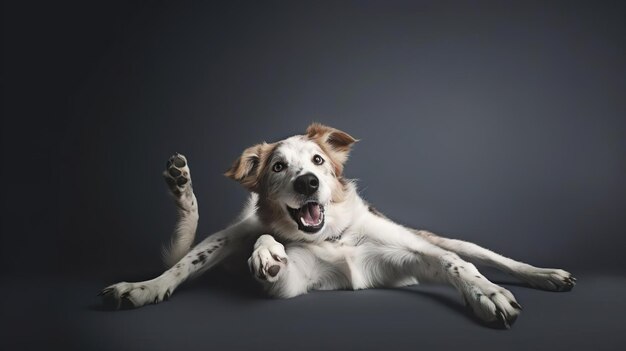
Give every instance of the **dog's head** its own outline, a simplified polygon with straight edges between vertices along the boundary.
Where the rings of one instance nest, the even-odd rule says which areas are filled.
[[[356,140],[348,134],[339,130],[319,124],[312,124],[307,129],[306,134],[294,136],[275,143],[262,143],[246,149],[225,174],[229,177],[238,181],[251,191],[258,194],[258,212],[261,219],[280,234],[290,236],[295,239],[311,239],[314,234],[333,234],[326,227],[332,227],[333,217],[333,205],[343,201],[347,183],[342,179],[343,166],[348,157],[351,146]]]

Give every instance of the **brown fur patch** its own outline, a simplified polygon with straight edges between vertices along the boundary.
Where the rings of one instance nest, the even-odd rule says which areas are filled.
[[[370,213],[374,214],[376,216],[383,218],[388,218],[385,215],[372,206],[370,205],[368,205],[368,209]]]
[[[261,222],[268,227],[277,226],[281,227],[290,225],[292,221],[288,216],[284,214],[284,210],[279,203],[268,199],[264,197],[259,197],[258,204],[257,202],[258,209],[257,213]]]
[[[329,157],[333,165],[337,178],[342,176],[344,163],[347,161],[352,144],[358,140],[348,134],[340,130],[317,123],[313,123],[306,129],[306,136],[311,140],[317,143],[325,154]]]
[[[251,191],[258,192],[258,188],[261,177],[271,155],[278,145],[278,143],[273,143],[269,144],[264,142],[248,148],[244,150],[242,154],[233,164],[230,169],[225,172],[224,175],[239,182]]]

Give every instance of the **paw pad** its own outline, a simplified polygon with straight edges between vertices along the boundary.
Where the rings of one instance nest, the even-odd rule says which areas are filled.
[[[173,162],[176,167],[181,167],[181,168],[186,166],[186,162],[184,158],[177,154],[174,158]]]
[[[255,245],[254,251],[248,260],[248,264],[251,272],[258,280],[267,283],[275,283],[283,273],[283,268],[287,267],[287,255],[283,245],[278,242],[272,237],[266,234],[259,237]]]
[[[268,272],[271,277],[275,277],[279,272],[280,270],[280,266],[276,265],[272,265],[274,266],[269,267]]]
[[[163,173],[165,180],[173,193],[178,196],[182,193],[183,189],[190,181],[190,174],[186,158],[182,155],[177,153],[170,157],[166,164],[166,169],[164,173]]]

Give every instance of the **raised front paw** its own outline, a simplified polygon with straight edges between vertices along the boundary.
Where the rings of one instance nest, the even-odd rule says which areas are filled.
[[[167,287],[154,281],[148,281],[135,283],[122,282],[106,287],[98,294],[102,297],[104,305],[110,308],[117,309],[124,309],[135,308],[150,304],[155,304],[169,299],[171,292]]]
[[[264,234],[258,238],[254,246],[254,250],[251,256],[248,260],[248,264],[251,272],[257,279],[263,282],[274,282],[279,279],[281,272],[284,272],[287,264],[287,255],[283,245],[275,240],[271,235]]]
[[[519,275],[519,277],[535,288],[551,291],[558,291],[560,292],[572,290],[576,283],[576,278],[572,276],[572,274],[562,269],[542,268],[537,268],[523,273]]]
[[[490,324],[496,327],[508,329],[515,321],[521,311],[521,307],[517,302],[515,298],[511,292],[495,284],[483,281],[476,284],[473,283],[468,286],[464,297],[466,302],[473,311],[477,317]]]
[[[189,190],[191,190],[191,179],[190,170],[188,166],[187,160],[184,155],[177,153],[170,157],[166,164],[166,168],[163,175],[168,186],[175,197],[179,197],[184,194]]]

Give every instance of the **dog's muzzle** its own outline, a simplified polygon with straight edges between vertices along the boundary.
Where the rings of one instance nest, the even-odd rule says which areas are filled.
[[[324,215],[324,206],[316,202],[307,202],[302,207],[295,209],[287,206],[287,210],[292,218],[298,225],[298,229],[307,233],[315,233],[322,229],[324,225],[325,216]]]

